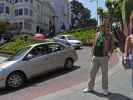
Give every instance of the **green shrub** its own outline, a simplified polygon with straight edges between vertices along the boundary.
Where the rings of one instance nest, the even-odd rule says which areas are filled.
[[[96,30],[94,29],[75,29],[77,30],[73,30],[69,32],[64,32],[59,34],[68,34],[73,35],[80,40],[85,44],[90,44],[90,41],[92,43],[95,37]]]
[[[39,41],[35,40],[32,39],[32,36],[28,35],[20,35],[22,36],[17,36],[8,42],[0,46],[0,52],[3,53],[7,53],[14,54],[17,50],[26,46],[29,45],[36,43],[43,42],[47,41],[48,40],[43,41]],[[93,40],[94,40],[96,31],[93,29],[75,29],[77,30],[73,30],[69,32],[58,33],[61,34],[68,34],[73,35],[80,40],[83,41],[84,44],[92,44]],[[26,41],[24,37],[26,36],[26,38],[27,36]]]
[[[41,41],[33,40],[31,36],[28,36],[26,41],[24,37],[25,36],[18,36],[14,38],[11,40],[11,41],[0,46],[0,52],[2,53],[6,53],[13,54],[19,49],[32,44],[37,43],[44,42],[46,41]]]

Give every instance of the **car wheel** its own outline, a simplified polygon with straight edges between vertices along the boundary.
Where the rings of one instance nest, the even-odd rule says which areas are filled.
[[[7,88],[18,88],[22,86],[25,81],[26,77],[25,79],[24,73],[23,75],[21,72],[14,72],[10,74],[7,79],[6,84]]]
[[[73,67],[74,62],[72,58],[67,58],[69,59],[66,59],[64,66],[65,69],[72,69]]]

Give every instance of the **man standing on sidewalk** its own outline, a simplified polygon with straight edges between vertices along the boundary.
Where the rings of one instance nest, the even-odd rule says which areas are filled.
[[[104,95],[108,95],[108,65],[109,57],[111,54],[112,50],[111,35],[109,33],[107,26],[103,25],[101,25],[99,29],[98,36],[96,36],[96,40],[94,44],[93,51],[93,65],[90,75],[90,80],[88,84],[88,88],[84,89],[84,92],[88,92],[93,91],[93,89],[95,82],[95,78],[98,71],[101,66],[102,76],[102,83],[103,93]]]

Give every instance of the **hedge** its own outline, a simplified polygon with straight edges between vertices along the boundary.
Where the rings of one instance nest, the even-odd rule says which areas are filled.
[[[41,41],[34,40],[33,41],[32,36],[29,35],[19,35],[21,36],[17,36],[12,39],[8,42],[0,46],[0,53],[3,53],[14,54],[17,50],[26,46],[29,45],[40,42],[52,41],[51,40],[47,40]],[[95,32],[97,32],[93,29],[75,29],[77,30],[73,30],[69,32],[58,33],[61,34],[68,34],[73,35],[79,39],[79,40],[83,41],[83,44],[92,45],[92,43],[95,37]],[[25,36],[28,38],[26,40]]]
[[[93,41],[95,37],[96,30],[94,29],[76,29],[78,30],[73,30],[69,32],[64,32],[59,34],[68,34],[73,35],[80,40],[85,44],[92,44]]]
[[[4,53],[13,54],[19,49],[32,44],[37,43],[44,42],[46,41],[39,41],[32,39],[32,37],[27,35],[27,39],[25,40],[24,36],[18,36],[12,39],[8,42],[0,46],[0,53]]]

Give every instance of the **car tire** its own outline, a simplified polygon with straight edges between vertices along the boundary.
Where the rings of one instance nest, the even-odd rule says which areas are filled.
[[[74,62],[72,58],[67,58],[69,59],[66,59],[64,64],[64,68],[69,70],[70,69],[74,68],[73,67]]]
[[[26,78],[24,74],[20,72],[14,72],[12,73],[8,76],[8,77],[6,81],[6,87],[9,88],[15,88],[13,89],[18,88],[19,88],[23,85],[26,80]]]

